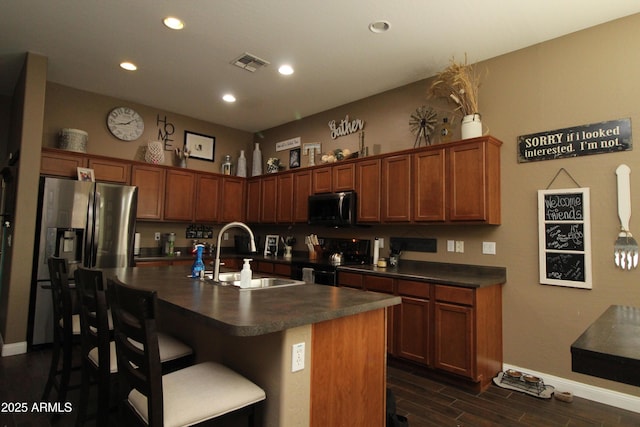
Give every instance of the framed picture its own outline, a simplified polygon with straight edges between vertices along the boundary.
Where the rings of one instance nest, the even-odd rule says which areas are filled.
[[[214,161],[215,145],[215,137],[196,133],[188,131],[185,131],[185,148],[190,153],[188,157],[211,161]]]
[[[300,156],[301,152],[300,148],[294,148],[296,149],[291,149],[289,153],[289,168],[291,169],[300,167]]]
[[[279,236],[277,235],[267,235],[265,241],[264,256],[272,255],[276,255],[278,250],[278,246]]]
[[[77,172],[78,180],[80,181],[95,182],[95,178],[94,171],[93,169],[79,167],[77,168]]]

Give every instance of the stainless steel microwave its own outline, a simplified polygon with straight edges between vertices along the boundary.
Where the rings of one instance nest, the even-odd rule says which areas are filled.
[[[308,196],[308,224],[313,225],[320,225],[337,227],[355,225],[357,217],[356,213],[357,201],[356,193],[352,191],[347,192],[327,193]]]

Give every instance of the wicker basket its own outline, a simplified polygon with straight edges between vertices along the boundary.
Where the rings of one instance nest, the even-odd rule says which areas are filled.
[[[58,148],[66,150],[71,151],[86,153],[86,146],[88,139],[88,133],[84,131],[77,129],[64,128],[59,132],[58,139]]]

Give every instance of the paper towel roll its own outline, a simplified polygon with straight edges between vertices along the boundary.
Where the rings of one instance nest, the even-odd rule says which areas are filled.
[[[380,242],[378,238],[375,238],[374,245],[373,261],[373,265],[377,265],[378,263],[380,246]]]
[[[134,240],[134,255],[139,255],[140,253],[140,241],[141,237],[140,233],[135,233]]]

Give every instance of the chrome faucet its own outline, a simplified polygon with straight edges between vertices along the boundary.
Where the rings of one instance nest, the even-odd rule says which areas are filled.
[[[231,222],[223,226],[218,233],[216,251],[216,255],[214,263],[213,281],[219,281],[220,259],[220,254],[221,238],[224,232],[231,228],[236,227],[245,229],[249,233],[250,237],[250,248],[251,252],[257,252],[254,235],[250,228],[245,224],[241,222],[235,221],[237,222]]]

